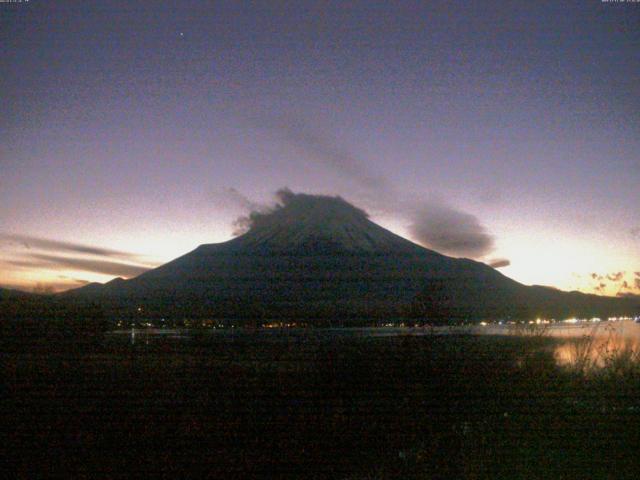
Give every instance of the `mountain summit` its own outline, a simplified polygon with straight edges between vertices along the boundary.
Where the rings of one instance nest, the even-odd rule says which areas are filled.
[[[442,320],[514,317],[529,318],[533,316],[596,315],[626,312],[635,307],[630,301],[523,286],[482,263],[466,259],[451,258],[415,244],[372,222],[364,211],[337,197],[301,194],[282,189],[279,193],[279,203],[268,211],[254,212],[241,221],[247,232],[225,243],[201,245],[192,252],[129,280],[122,280],[99,286],[93,285],[68,292],[68,296],[98,300],[123,316],[142,308],[146,315],[166,317],[267,318],[382,318],[411,316]]]
[[[261,248],[272,250],[286,251],[322,248],[354,252],[386,252],[415,250],[416,245],[372,222],[364,211],[352,205],[339,197],[335,197],[293,193],[289,189],[279,190],[277,196],[280,202],[276,207],[266,212],[254,212],[239,221],[248,231],[233,243],[242,248]]]

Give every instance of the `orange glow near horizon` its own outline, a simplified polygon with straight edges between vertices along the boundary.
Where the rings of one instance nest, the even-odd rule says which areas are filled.
[[[605,257],[598,248],[584,241],[520,234],[499,240],[495,253],[488,257],[502,257],[509,259],[511,265],[498,269],[503,274],[525,285],[544,285],[567,291],[576,290],[586,293],[613,296],[620,294],[640,294],[640,290],[635,272],[640,271],[640,264],[635,265],[623,253],[611,252]],[[175,231],[167,235],[149,234],[144,237],[122,234],[111,236],[112,245],[100,245],[105,248],[112,248],[116,244],[118,250],[129,252],[142,252],[146,250],[145,254],[137,254],[137,259],[125,263],[152,267],[162,264],[187,253],[203,243],[220,243],[232,238],[231,227],[217,229],[217,235],[210,232],[199,232]],[[117,276],[128,278],[136,275],[117,275],[55,265],[39,267],[15,266],[3,261],[0,285],[28,291],[60,291],[79,287],[90,282],[106,283]],[[400,221],[392,218],[374,219],[401,236],[408,237]],[[611,272],[622,272],[620,278],[613,277]],[[477,259],[489,264],[490,258]],[[85,243],[89,243],[94,239],[89,238]],[[82,258],[91,259],[90,255]]]

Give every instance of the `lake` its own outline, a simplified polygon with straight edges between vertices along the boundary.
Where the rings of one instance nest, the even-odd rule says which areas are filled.
[[[560,323],[541,325],[503,325],[493,324],[472,326],[408,327],[379,327],[310,329],[298,328],[246,330],[241,328],[229,329],[208,329],[204,330],[182,329],[141,328],[111,331],[107,335],[107,340],[119,343],[127,342],[132,345],[152,345],[176,342],[190,342],[196,339],[207,338],[232,341],[236,339],[250,337],[255,340],[267,341],[285,336],[303,341],[307,338],[320,339],[364,337],[433,336],[460,334],[511,336],[523,336],[548,337],[553,339],[554,358],[558,364],[570,366],[579,363],[593,367],[602,366],[614,356],[626,355],[640,357],[640,324],[631,320],[615,321]]]
[[[554,344],[554,356],[558,365],[574,366],[578,365],[582,368],[601,367],[615,359],[627,358],[636,360],[640,360],[640,324],[630,320],[610,321],[595,322],[587,321],[572,323],[559,323],[544,325],[534,325],[528,330],[522,327],[516,328],[512,325],[490,325],[474,328],[474,333],[493,335],[540,336],[548,337],[557,340]]]

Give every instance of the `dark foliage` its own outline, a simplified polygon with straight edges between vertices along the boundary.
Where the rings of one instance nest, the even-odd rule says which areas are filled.
[[[18,350],[40,344],[41,348],[51,349],[58,345],[65,345],[65,348],[80,348],[87,344],[94,344],[101,341],[103,335],[110,327],[102,307],[97,302],[72,300],[46,295],[24,294],[16,296],[6,297],[0,300],[0,347],[5,351]]]
[[[44,474],[86,478],[127,476],[237,478],[612,478],[632,478],[640,466],[635,450],[640,439],[640,379],[589,380],[556,368],[546,339],[528,339],[454,336],[369,338],[315,331],[306,333],[199,335],[184,344],[165,340],[139,341],[134,345],[110,341],[92,351],[71,354],[63,350],[3,353],[3,419],[11,452],[5,464],[25,479]]]

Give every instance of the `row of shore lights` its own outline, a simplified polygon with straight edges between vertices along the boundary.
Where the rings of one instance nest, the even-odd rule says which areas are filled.
[[[595,323],[605,321],[613,322],[620,321],[640,321],[640,316],[631,317],[629,316],[622,316],[618,317],[609,317],[603,320],[601,317],[583,318],[578,318],[574,317],[565,319],[559,321],[553,318],[549,319],[538,318],[535,320],[530,320],[526,323],[541,325],[539,324],[563,323],[567,323],[571,324],[592,322]],[[493,322],[481,321],[480,326],[486,326]],[[506,323],[503,321],[498,321],[497,324],[502,325]],[[509,321],[508,324],[513,324],[518,323],[513,321]]]

